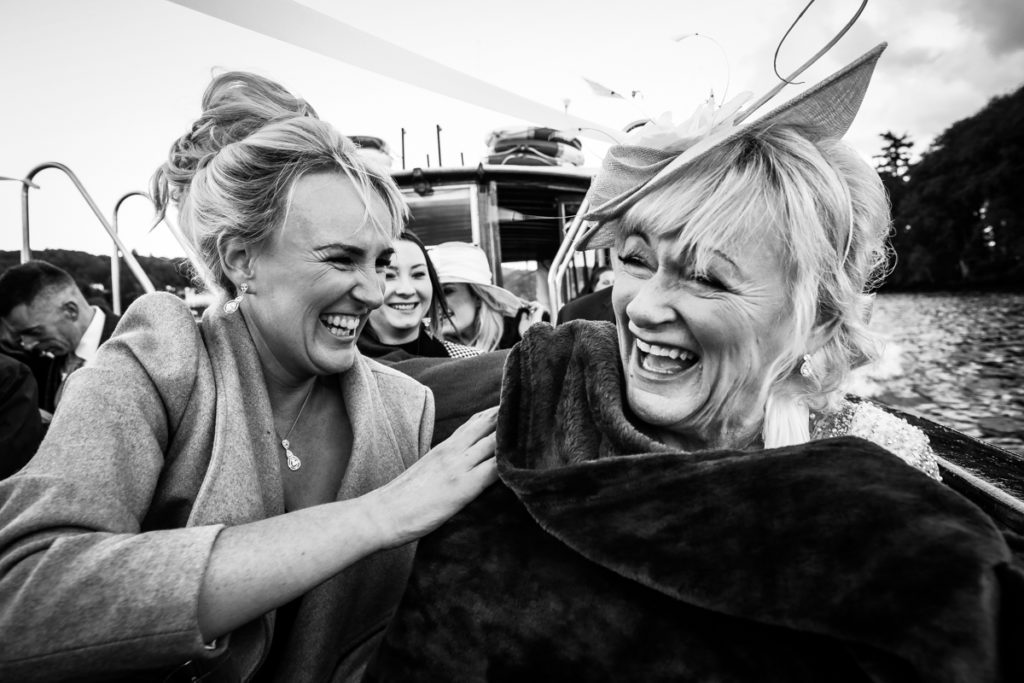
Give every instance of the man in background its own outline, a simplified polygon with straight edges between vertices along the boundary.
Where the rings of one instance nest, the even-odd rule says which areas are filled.
[[[118,321],[118,317],[88,303],[72,277],[65,271],[45,261],[35,260],[11,267],[0,276],[0,316],[9,328],[14,340],[38,362],[33,363],[39,390],[39,409],[52,413],[60,399],[65,380],[74,371],[91,363],[100,344],[110,337]]]

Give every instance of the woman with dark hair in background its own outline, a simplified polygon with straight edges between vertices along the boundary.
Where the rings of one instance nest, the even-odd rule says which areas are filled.
[[[385,283],[383,305],[372,313],[367,327],[360,336],[357,343],[361,352],[368,357],[395,360],[408,357],[467,358],[478,355],[481,351],[445,339],[441,333],[447,313],[447,305],[442,286],[428,252],[420,240],[410,232],[404,230],[395,243],[395,249],[385,272]]]
[[[613,268],[608,265],[601,265],[594,268],[589,279],[588,286],[583,294],[597,292],[610,287],[614,284],[615,273]]]

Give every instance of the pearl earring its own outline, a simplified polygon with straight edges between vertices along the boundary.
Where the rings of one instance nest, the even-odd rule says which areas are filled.
[[[229,314],[234,313],[238,308],[249,287],[248,283],[244,282],[239,285],[239,293],[237,297],[226,302],[223,307],[224,311]]]
[[[811,358],[809,354],[804,354],[802,362],[800,366],[800,373],[803,377],[808,379],[812,378],[814,373],[813,369],[811,365]]]

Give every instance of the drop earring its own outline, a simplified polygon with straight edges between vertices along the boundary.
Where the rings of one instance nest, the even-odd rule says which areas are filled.
[[[239,285],[239,292],[237,297],[226,302],[223,306],[224,311],[229,314],[234,313],[238,308],[249,287],[247,282],[244,282]]]
[[[802,359],[799,371],[802,376],[807,379],[811,379],[814,373],[813,369],[811,365],[811,358],[809,354],[805,354]]]

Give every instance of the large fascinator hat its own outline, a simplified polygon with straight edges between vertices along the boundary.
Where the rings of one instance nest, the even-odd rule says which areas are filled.
[[[746,120],[754,111],[778,92],[778,86],[746,109],[740,108],[749,96],[741,95],[720,107],[710,103],[701,106],[689,121],[674,127],[664,120],[653,121],[632,131],[622,143],[610,148],[588,192],[577,249],[594,249],[612,247],[615,234],[607,222],[620,216],[637,201],[652,191],[676,180],[686,169],[718,147],[757,130],[780,125],[799,127],[803,135],[813,142],[844,137],[860,107],[877,61],[886,46],[884,42],[811,88],[755,120]]]

